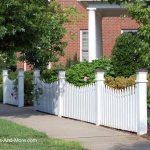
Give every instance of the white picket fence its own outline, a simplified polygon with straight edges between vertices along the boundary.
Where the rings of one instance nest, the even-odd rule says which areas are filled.
[[[65,84],[63,102],[63,109],[62,116],[66,117],[80,120],[92,123],[95,123],[96,121],[96,96],[96,89],[95,84],[87,85],[83,87],[77,87],[67,82]]]
[[[135,86],[132,86],[122,90],[118,90],[111,88],[104,84],[104,72],[99,72],[101,71],[96,72],[96,81],[94,84],[88,85],[81,87],[77,87],[65,81],[65,72],[63,71],[59,72],[59,81],[49,84],[45,83],[39,80],[40,74],[37,69],[34,73],[34,83],[38,87],[42,88],[43,93],[39,97],[35,105],[35,109],[41,111],[56,115],[60,117],[66,117],[70,118],[84,121],[92,123],[99,125],[102,125],[118,129],[136,132],[141,135],[147,133],[147,76],[147,72],[142,71],[137,73],[136,84]]]
[[[37,97],[38,98],[34,100],[34,103],[35,109],[40,111],[56,115],[58,115],[58,82],[55,82],[51,84],[47,84],[42,81],[38,79],[36,81],[36,88],[37,90],[40,89],[42,90],[42,94]]]
[[[102,122],[101,120],[101,125],[107,126],[119,129],[121,129],[129,131],[137,132],[137,117],[138,109],[137,111],[138,102],[136,96],[136,87],[134,86],[129,87],[123,90],[119,90],[113,89],[109,87],[106,85],[102,92],[103,94],[103,99],[101,105],[101,116]]]
[[[23,107],[24,105],[24,74],[23,70],[19,70],[18,72],[17,79],[13,80],[10,80],[8,77],[8,70],[3,70],[3,104],[9,104],[14,105],[19,107]],[[15,87],[16,85],[16,89]]]

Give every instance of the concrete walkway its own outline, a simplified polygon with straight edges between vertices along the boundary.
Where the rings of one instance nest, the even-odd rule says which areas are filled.
[[[19,108],[7,105],[4,105],[0,104],[0,118],[4,118],[5,119],[10,120],[19,124],[27,126],[46,133],[49,137],[65,139],[65,140],[69,140],[78,141],[86,148],[90,150],[150,150],[150,141],[147,140],[133,134],[131,134],[124,132],[113,130],[108,128],[102,127],[87,123],[79,121],[71,120],[72,119],[59,118],[56,116],[54,116],[38,112],[35,112],[32,107]]]

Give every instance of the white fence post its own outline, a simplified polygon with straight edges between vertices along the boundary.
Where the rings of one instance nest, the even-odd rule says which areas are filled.
[[[23,107],[24,105],[24,73],[23,69],[19,69],[18,72],[18,107]]]
[[[63,109],[63,95],[64,91],[65,77],[65,71],[59,71],[59,90],[58,103],[58,110],[59,108],[58,112],[58,116],[61,117],[62,117]]]
[[[96,104],[97,110],[97,116],[96,121],[97,119],[96,125],[101,125],[101,114],[102,110],[101,112],[101,106],[102,106],[101,102],[103,99],[102,94],[103,94],[102,90],[104,89],[104,79],[105,81],[104,76],[104,71],[98,70],[96,70],[96,75],[95,73],[96,79],[96,96],[97,106]]]
[[[7,88],[6,81],[8,77],[8,70],[3,70],[3,104],[7,103],[6,102]]]
[[[40,70],[36,69],[35,69],[33,73],[33,78],[34,92],[35,95],[35,85],[37,84],[37,80],[40,76]],[[37,105],[35,101],[36,101],[36,96],[34,95],[33,103],[34,107],[34,110],[37,110]]]
[[[34,70],[33,76],[34,80],[33,78],[34,81],[34,84],[36,84],[36,80],[40,77],[40,70],[36,69],[37,70]]]
[[[136,79],[137,92],[136,96],[137,95],[138,104],[137,108],[138,110],[138,114],[137,118],[138,116],[137,125],[137,133],[140,135],[146,134],[147,132],[147,81],[148,83],[147,76],[147,71],[142,70],[142,71],[137,72]]]

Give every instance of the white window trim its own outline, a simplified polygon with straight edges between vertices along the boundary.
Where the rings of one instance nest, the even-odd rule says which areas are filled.
[[[88,29],[83,29],[81,30],[80,31],[80,61],[82,62],[83,61],[82,58],[82,35],[83,31],[89,32],[88,31]]]
[[[126,32],[124,31],[129,32],[137,32],[139,30],[135,29],[121,29],[121,34],[124,33]]]

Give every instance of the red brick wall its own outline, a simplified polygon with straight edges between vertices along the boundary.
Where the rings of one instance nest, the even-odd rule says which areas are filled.
[[[88,25],[88,18],[87,14],[86,9],[77,2],[77,0],[58,0],[58,1],[63,7],[67,7],[72,6],[76,8],[80,14],[83,14],[78,16],[81,17],[81,20],[76,20],[78,21],[74,24],[68,24],[65,26],[67,30],[67,34],[65,35],[64,40],[67,41],[68,44],[64,51],[65,53],[65,57],[61,57],[60,60],[60,62],[64,62],[66,61],[66,57],[73,57],[74,54],[77,53],[79,58],[80,54],[80,30],[83,29],[87,29]],[[72,34],[74,38],[72,40],[71,35]]]
[[[121,30],[124,29],[136,29],[138,28],[138,24],[134,21],[129,18],[112,17],[111,18],[107,17],[105,17],[104,19],[103,17],[102,24],[102,29],[103,33],[102,31],[103,37],[103,54],[106,56],[110,56],[111,54],[112,49],[115,43],[116,38],[121,34]]]
[[[88,27],[88,17],[86,9],[77,2],[77,0],[58,0],[59,3],[64,7],[73,6],[78,9],[78,10],[82,15],[81,20],[77,22],[74,24],[69,24],[65,25],[66,28],[68,32],[67,33],[64,38],[65,41],[67,41],[68,45],[65,49],[64,52],[65,52],[65,56],[60,58],[59,64],[60,63],[61,65],[63,61],[64,64],[68,56],[72,57],[77,51],[78,57],[80,57],[80,30],[83,29],[87,29]],[[128,18],[112,17],[104,17],[102,21],[102,34],[103,40],[103,54],[106,56],[110,56],[111,54],[112,49],[115,43],[116,38],[121,34],[121,29],[134,29],[138,28],[138,25],[132,20]],[[18,63],[17,62],[18,67],[22,67],[22,65]],[[70,33],[74,35],[73,36],[74,38],[72,40]]]
[[[112,49],[115,43],[116,38],[121,34],[121,29],[136,29],[138,28],[138,24],[134,21],[128,18],[114,17],[103,17],[102,24],[102,28],[103,50],[103,54],[106,56],[110,56],[111,54]],[[65,36],[64,41],[65,39],[68,43],[68,45],[65,50],[65,55],[66,57],[62,57],[59,61],[63,62],[67,59],[65,58],[69,55],[72,56],[77,51],[79,57],[80,55],[80,30],[83,29],[88,29],[88,17],[86,9],[77,2],[77,0],[58,0],[59,3],[65,7],[68,6],[73,6],[77,8],[79,12],[81,12],[83,15],[82,19],[74,25],[66,25],[66,27],[68,31],[72,31],[76,36],[75,40],[71,40],[68,34]]]

